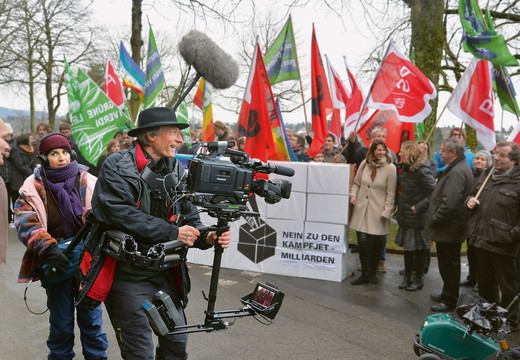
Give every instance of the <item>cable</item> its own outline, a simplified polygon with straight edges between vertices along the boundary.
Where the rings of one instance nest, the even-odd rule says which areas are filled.
[[[35,315],[42,315],[48,311],[49,310],[47,306],[43,312],[36,312],[32,310],[29,306],[27,302],[27,294],[29,287],[32,282],[32,280],[30,280],[27,284],[24,291],[24,301],[25,305],[29,312]]]

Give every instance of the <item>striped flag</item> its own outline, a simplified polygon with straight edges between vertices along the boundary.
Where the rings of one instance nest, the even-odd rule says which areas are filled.
[[[198,88],[195,95],[193,102],[198,108],[202,110],[203,114],[202,140],[203,142],[214,141],[215,139],[213,120],[211,84],[207,83],[203,77],[201,77]]]
[[[145,74],[135,62],[126,49],[121,40],[120,45],[120,65],[123,72],[123,86],[130,88],[134,90],[140,94],[144,94]]]
[[[161,65],[160,58],[152,28],[150,25],[149,36],[149,42],[147,58],[146,76],[144,89],[145,88],[143,104],[144,108],[147,108],[154,105],[156,99],[161,90],[164,88],[165,84],[164,74]]]

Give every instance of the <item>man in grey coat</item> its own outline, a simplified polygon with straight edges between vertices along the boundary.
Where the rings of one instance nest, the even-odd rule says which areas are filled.
[[[448,138],[441,146],[441,156],[444,163],[448,165],[438,182],[432,194],[426,220],[425,235],[428,240],[435,241],[438,259],[439,272],[443,281],[443,288],[441,294],[429,296],[436,303],[430,307],[432,311],[444,312],[454,310],[458,298],[461,269],[460,259],[461,245],[466,237],[467,230],[468,212],[465,205],[465,201],[471,189],[473,182],[473,174],[465,159],[464,150],[464,144],[456,138]]]

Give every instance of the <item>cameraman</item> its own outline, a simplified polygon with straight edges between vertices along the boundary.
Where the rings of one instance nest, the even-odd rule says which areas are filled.
[[[87,240],[86,249],[93,249],[99,241],[103,230],[119,230],[132,236],[138,242],[138,249],[143,255],[154,244],[175,240],[179,240],[189,247],[208,249],[217,241],[216,231],[198,230],[203,227],[195,206],[185,198],[177,197],[175,192],[185,188],[185,172],[183,166],[174,158],[176,149],[182,141],[181,130],[190,125],[177,122],[175,113],[171,108],[156,107],[143,110],[138,116],[138,127],[130,131],[128,135],[138,137],[134,147],[109,156],[102,166],[92,200],[95,225]],[[191,285],[185,261],[167,269],[158,271],[136,266],[129,262],[116,261],[113,273],[113,283],[106,298],[105,305],[115,332],[123,359],[154,359],[154,347],[151,326],[141,306],[146,300],[151,300],[157,291],[162,290],[169,294],[181,316],[185,319],[184,310]],[[187,334],[159,336],[155,359],[187,359]],[[227,249],[231,236],[230,231],[226,231],[217,238],[220,246]],[[91,270],[95,267],[95,255]]]

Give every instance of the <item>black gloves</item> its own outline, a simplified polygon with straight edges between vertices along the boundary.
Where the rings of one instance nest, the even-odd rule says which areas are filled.
[[[55,244],[51,244],[45,252],[43,260],[48,264],[48,268],[49,274],[55,274],[64,272],[70,265],[69,259],[65,256],[60,248]]]

